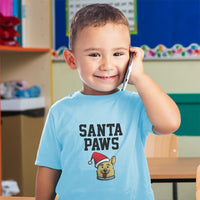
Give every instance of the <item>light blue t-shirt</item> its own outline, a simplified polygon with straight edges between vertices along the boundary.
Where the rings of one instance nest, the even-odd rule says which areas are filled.
[[[36,160],[36,165],[62,170],[61,176],[56,187],[56,192],[59,196],[59,200],[117,200],[154,200],[147,163],[144,151],[145,142],[149,132],[152,132],[152,125],[148,118],[142,102],[138,94],[133,92],[125,91],[119,91],[113,94],[96,96],[90,95],[85,95],[79,92],[75,92],[69,96],[64,98],[53,105],[50,110],[45,124]]]

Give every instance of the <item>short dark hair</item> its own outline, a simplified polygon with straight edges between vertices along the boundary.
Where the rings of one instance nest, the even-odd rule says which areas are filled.
[[[91,4],[87,6],[80,9],[73,17],[70,26],[69,45],[70,49],[73,50],[74,45],[77,35],[78,32],[88,26],[92,26],[96,27],[98,26],[102,26],[109,22],[116,24],[122,24],[126,25],[129,30],[129,24],[127,19],[123,13],[118,9],[108,4]]]

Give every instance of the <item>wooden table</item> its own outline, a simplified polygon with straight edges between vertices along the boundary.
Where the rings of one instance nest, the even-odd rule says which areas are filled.
[[[177,158],[147,158],[150,174],[150,175],[152,182],[195,182],[196,180],[196,173],[197,167],[200,163],[200,157],[196,158],[197,157],[179,157]]]
[[[176,200],[177,198],[177,182],[196,182],[196,174],[197,166],[200,165],[200,157],[179,157],[177,158],[147,158],[150,173],[151,181],[152,183],[159,182],[172,182],[173,184],[173,199]]]

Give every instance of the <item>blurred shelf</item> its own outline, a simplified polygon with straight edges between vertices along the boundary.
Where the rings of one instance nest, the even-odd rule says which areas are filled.
[[[26,48],[21,47],[5,46],[1,46],[0,44],[0,52],[9,52],[7,51],[12,52],[49,52],[50,50],[50,48],[32,48],[24,47]]]

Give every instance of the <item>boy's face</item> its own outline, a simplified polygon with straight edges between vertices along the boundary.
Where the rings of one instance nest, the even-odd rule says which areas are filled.
[[[90,95],[97,95],[110,94],[117,91],[117,87],[122,83],[129,58],[130,39],[130,35],[128,27],[122,24],[107,23],[106,25],[97,27],[89,26],[78,32],[73,52],[74,60],[75,65],[79,72],[81,79],[83,83],[83,88],[82,93]]]

